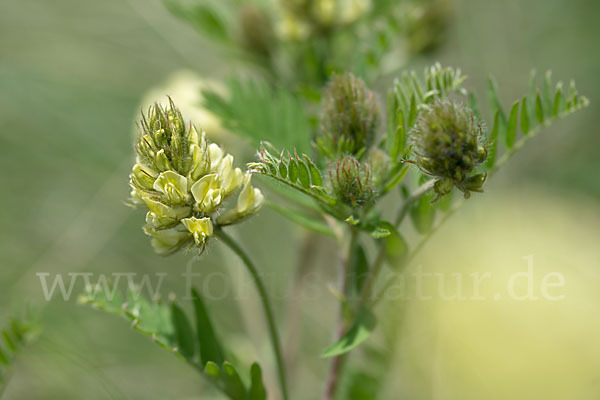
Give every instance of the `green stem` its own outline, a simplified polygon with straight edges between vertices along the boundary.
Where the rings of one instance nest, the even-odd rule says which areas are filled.
[[[351,227],[350,236],[347,248],[342,250],[343,255],[341,259],[342,269],[341,279],[343,295],[347,298],[349,293],[350,285],[349,279],[350,271],[350,265],[352,252],[357,243],[358,237],[358,231]],[[331,400],[335,398],[335,396],[341,375],[341,371],[345,363],[347,354],[342,354],[333,358],[326,384],[324,399]],[[345,334],[349,326],[344,315],[344,302],[340,306],[340,326],[339,326],[336,338],[338,340]]]
[[[370,270],[370,272],[361,292],[360,298],[356,309],[358,310],[368,299],[375,281],[383,266],[385,260],[386,242],[383,242],[380,246],[375,260]],[[404,202],[394,222],[394,226],[397,228],[402,222],[410,209],[410,206],[433,188],[435,180],[432,179],[424,183],[411,194]]]
[[[272,309],[265,286],[256,267],[247,254],[235,241],[233,238],[228,235],[221,229],[217,229],[215,233],[244,263],[253,279],[263,306],[268,325],[269,332],[276,361],[280,387],[283,399],[286,400],[289,398],[287,388],[285,372],[281,348],[280,341]]]

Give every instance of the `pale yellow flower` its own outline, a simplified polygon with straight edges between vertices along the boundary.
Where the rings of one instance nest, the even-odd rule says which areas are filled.
[[[159,254],[169,254],[187,245],[196,246],[203,249],[208,239],[219,224],[215,222],[219,213],[226,216],[223,220],[230,224],[237,222],[259,210],[263,200],[261,191],[251,187],[249,176],[234,166],[234,158],[219,146],[208,141],[204,132],[200,134],[192,125],[185,122],[180,111],[171,102],[167,108],[155,104],[140,122],[140,131],[136,145],[137,155],[130,177],[130,184],[132,188],[131,201],[134,205],[147,208],[145,233],[152,237],[152,245]],[[240,190],[237,203],[232,210],[227,210],[227,198]]]
[[[213,232],[213,225],[211,219],[207,217],[201,218],[190,217],[182,220],[182,224],[186,227],[188,231],[192,233],[194,239],[197,245],[202,245],[208,237],[212,236]]]

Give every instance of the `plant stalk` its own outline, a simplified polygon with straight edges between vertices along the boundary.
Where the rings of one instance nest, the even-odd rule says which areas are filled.
[[[352,228],[350,232],[350,239],[348,242],[348,247],[342,250],[343,257],[341,259],[342,272],[341,277],[342,293],[347,298],[350,287],[349,279],[350,271],[350,264],[353,250],[356,245],[358,237],[358,232],[356,229]],[[324,397],[325,400],[333,400],[335,396],[344,363],[346,358],[344,353],[333,358],[328,377]],[[347,322],[344,317],[344,305],[343,302],[340,306],[340,325],[336,336],[336,340],[339,340],[346,332],[349,327]]]
[[[269,333],[276,362],[279,382],[283,400],[289,400],[287,388],[286,378],[280,341],[272,309],[265,286],[256,267],[245,251],[236,243],[234,239],[227,234],[221,229],[217,229],[215,233],[243,262],[252,277],[260,297],[263,307],[268,326]]]

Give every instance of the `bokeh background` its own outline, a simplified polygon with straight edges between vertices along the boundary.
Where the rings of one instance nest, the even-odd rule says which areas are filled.
[[[19,357],[5,399],[219,399],[193,370],[133,331],[126,322],[60,298],[45,302],[36,273],[103,272],[168,273],[160,293],[182,295],[184,286],[181,275],[190,259],[185,254],[166,259],[155,256],[140,228],[144,216],[126,207],[128,170],[133,159],[132,142],[133,123],[146,94],[184,69],[205,78],[222,79],[237,70],[208,42],[175,18],[157,0],[2,0],[0,8],[0,323],[30,304],[39,311],[44,334]],[[481,290],[487,301],[416,301],[407,303],[394,368],[390,370],[385,399],[600,399],[600,250],[599,116],[597,104],[600,100],[599,3],[587,0],[457,0],[454,19],[439,51],[413,59],[407,67],[419,68],[436,60],[462,68],[482,91],[488,74],[498,77],[505,107],[525,90],[530,69],[552,69],[555,79],[576,79],[580,92],[591,99],[591,107],[555,125],[534,140],[477,196],[435,235],[428,252],[415,262],[429,271],[491,271],[495,277]],[[314,266],[320,280],[313,282],[324,294],[301,302],[299,314],[303,322],[282,328],[286,344],[300,353],[292,385],[296,400],[316,398],[328,364],[317,356],[330,340],[337,306],[325,287],[334,280],[333,243],[326,242],[320,246]],[[277,314],[285,321],[298,247],[304,233],[267,209],[235,232],[270,277],[268,285],[277,299]],[[252,297],[237,306],[234,297],[244,273],[237,261],[217,244],[200,260],[193,261],[196,272],[226,271],[235,282],[229,295],[209,301],[218,324],[247,359],[272,363],[259,309]],[[491,297],[510,275],[527,269],[523,255],[535,256],[536,288],[546,272],[561,272],[566,278],[563,301],[518,302]],[[273,381],[272,370],[267,367],[267,382]]]

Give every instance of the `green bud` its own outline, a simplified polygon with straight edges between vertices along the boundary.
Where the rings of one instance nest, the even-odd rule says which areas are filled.
[[[487,152],[483,144],[484,132],[483,125],[478,121],[469,108],[448,100],[439,100],[434,103],[423,108],[411,133],[414,144],[414,152],[417,164],[423,172],[437,179],[434,188],[439,197],[449,193],[453,184],[465,193],[465,197],[469,197],[471,191],[482,191],[482,186],[485,180],[485,174],[471,175],[479,164],[486,160]]]
[[[331,159],[343,154],[350,154],[360,158],[370,149],[375,142],[380,122],[380,110],[375,94],[367,88],[362,80],[349,73],[334,75],[329,83],[323,96],[323,100],[321,105],[322,113],[320,121],[320,133],[315,142],[317,149],[325,156]]]
[[[157,176],[157,172],[149,167],[144,167],[138,164],[135,164],[132,170],[131,180],[133,185],[141,189],[149,190],[153,188],[154,182]]]
[[[265,13],[265,12],[254,5],[246,4],[241,6],[239,18],[242,32],[242,39],[245,46],[251,51],[261,56],[268,56],[271,52],[274,42],[274,33],[270,18]]]
[[[370,166],[366,163],[362,163],[352,156],[346,155],[334,163],[330,164],[328,168],[329,179],[332,191],[336,197],[342,202],[354,208],[361,207],[375,199],[375,192],[372,185],[372,174]]]

